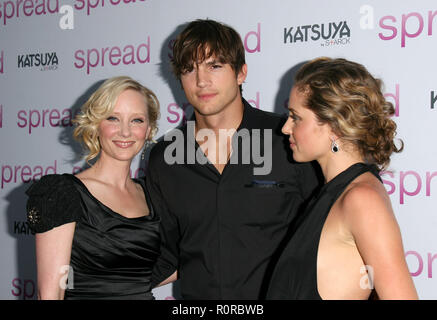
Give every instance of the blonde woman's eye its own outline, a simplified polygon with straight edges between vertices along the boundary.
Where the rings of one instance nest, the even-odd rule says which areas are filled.
[[[138,119],[134,119],[133,122],[138,123],[144,123],[144,120],[140,118],[136,118]]]
[[[109,116],[107,119],[107,120],[112,121],[119,120],[114,116]]]

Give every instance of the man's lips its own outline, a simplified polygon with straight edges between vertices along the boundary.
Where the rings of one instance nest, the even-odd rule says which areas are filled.
[[[113,142],[117,147],[124,148],[128,148],[132,146],[135,142],[133,141],[122,141],[114,140]]]
[[[214,93],[201,93],[203,94],[199,94],[198,97],[202,100],[209,100],[216,96],[218,94]]]

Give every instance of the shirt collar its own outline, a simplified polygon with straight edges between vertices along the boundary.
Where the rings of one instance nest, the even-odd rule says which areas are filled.
[[[254,128],[254,121],[256,117],[255,118],[254,111],[254,107],[252,107],[244,98],[242,99],[243,103],[243,107],[244,107],[242,120],[238,128],[237,127],[237,131],[240,131],[242,129],[250,129]]]

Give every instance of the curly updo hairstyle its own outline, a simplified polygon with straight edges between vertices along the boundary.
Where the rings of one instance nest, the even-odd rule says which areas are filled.
[[[363,65],[343,59],[333,59],[325,57],[321,57],[308,62],[297,73],[295,79],[295,87],[306,97],[306,106],[315,113],[321,123],[328,123],[335,134],[345,141],[349,142],[357,148],[366,162],[374,164],[383,169],[387,167],[392,153],[403,151],[403,141],[398,149],[394,142],[397,125],[391,118],[395,111],[393,105],[386,100],[382,92],[382,82],[371,75]]]
[[[86,158],[87,162],[97,157],[100,152],[100,143],[98,137],[98,128],[102,120],[106,119],[112,112],[119,96],[124,91],[129,89],[137,91],[145,97],[148,114],[148,120],[151,133],[147,140],[151,140],[157,131],[157,121],[159,117],[159,102],[155,94],[150,90],[131,78],[126,76],[118,76],[106,80],[90,97],[82,107],[80,112],[73,121],[76,126],[73,133],[74,138],[83,144],[88,151]]]

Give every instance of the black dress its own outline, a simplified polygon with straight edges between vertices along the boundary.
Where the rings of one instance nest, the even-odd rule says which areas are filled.
[[[266,298],[269,299],[284,299],[293,300],[297,299],[310,300],[321,299],[318,291],[317,282],[317,261],[318,249],[321,233],[326,219],[332,206],[346,188],[355,178],[364,173],[370,171],[381,181],[376,166],[358,163],[351,166],[324,185],[318,194],[308,205],[306,210],[297,220],[291,228],[290,233],[291,236],[275,267],[270,283]]]
[[[154,299],[151,290],[151,277],[152,269],[159,254],[160,239],[159,232],[159,218],[153,210],[143,180],[134,180],[143,187],[150,211],[149,215],[136,218],[127,218],[113,211],[95,198],[78,178],[70,174],[44,176],[31,186],[26,192],[29,197],[27,204],[28,222],[31,228],[38,233],[47,231],[55,227],[71,222],[76,222],[71,252],[70,269],[67,288],[65,292],[65,299],[138,299],[150,300]]]

